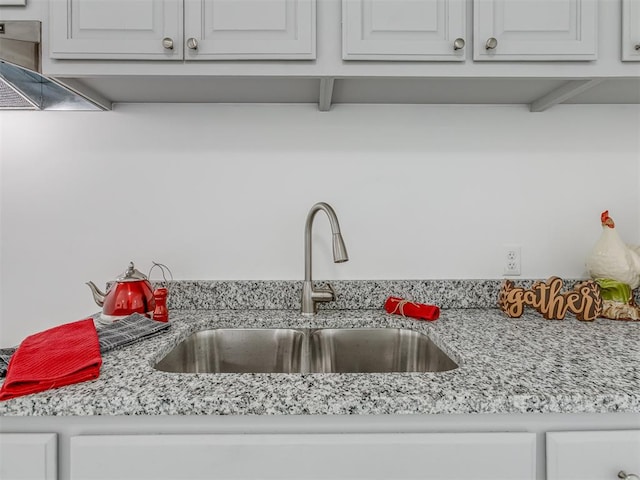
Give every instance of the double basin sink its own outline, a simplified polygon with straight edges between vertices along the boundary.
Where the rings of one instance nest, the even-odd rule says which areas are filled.
[[[196,332],[182,341],[153,367],[158,370],[167,372],[188,373],[363,373],[386,372],[440,372],[455,369],[458,365],[425,335],[409,329],[389,328],[219,328]]]

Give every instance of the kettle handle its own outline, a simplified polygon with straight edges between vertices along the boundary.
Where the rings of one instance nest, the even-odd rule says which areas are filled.
[[[153,261],[152,262],[152,266],[149,271],[147,278],[151,279],[151,274],[154,268],[157,267],[161,270],[162,276],[165,283],[168,283],[167,276],[166,278],[165,270],[169,273],[170,279],[170,281],[174,281],[173,276],[171,270],[165,265],[164,264]]]

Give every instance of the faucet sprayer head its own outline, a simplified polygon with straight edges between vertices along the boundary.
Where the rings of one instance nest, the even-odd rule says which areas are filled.
[[[349,259],[342,235],[339,232],[332,235],[333,251],[334,263],[342,263],[348,261]]]

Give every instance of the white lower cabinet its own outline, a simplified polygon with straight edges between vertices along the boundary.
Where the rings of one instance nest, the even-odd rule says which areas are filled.
[[[640,0],[622,0],[622,61],[640,61]]]
[[[536,445],[534,433],[472,433],[400,434],[223,434],[191,435],[96,435],[71,437],[71,479],[94,480],[232,479],[237,480],[274,479],[332,479],[437,479],[514,480],[535,479]]]
[[[57,476],[57,434],[25,434],[1,433],[0,438],[0,480],[55,480]]]
[[[623,472],[628,476],[628,480],[636,480],[632,475],[640,476],[640,430],[621,431],[592,431],[554,432],[546,434],[547,474],[547,480],[570,480],[574,479],[587,480],[615,480],[625,477],[619,472]]]

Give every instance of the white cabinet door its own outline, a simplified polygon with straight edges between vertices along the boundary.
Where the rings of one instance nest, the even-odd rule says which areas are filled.
[[[27,479],[32,480],[55,480],[57,476],[57,438],[55,434],[13,434],[1,433],[0,438],[0,479],[9,480]]]
[[[628,431],[593,431],[555,432],[546,434],[547,470],[547,480],[596,480],[617,479],[619,471],[640,476],[640,430],[630,430]]]
[[[181,0],[50,0],[50,57],[60,59],[70,58],[81,59],[128,59],[177,60],[182,59],[183,25],[183,4]]]
[[[622,7],[622,61],[640,61],[640,0],[623,0]]]
[[[185,58],[189,60],[242,59],[314,59],[316,55],[316,9],[315,0],[185,0]]]
[[[434,60],[457,61],[464,61],[464,44],[470,41],[465,34],[467,4],[465,0],[343,0],[343,59],[352,60],[430,61]]]
[[[597,56],[597,0],[474,0],[474,60],[564,60],[595,60]]]
[[[313,480],[356,479],[403,479],[516,480],[535,479],[535,433],[445,433],[441,434],[287,434],[203,435],[76,436],[71,438],[71,479],[98,480],[233,479],[237,480],[268,479]]]

